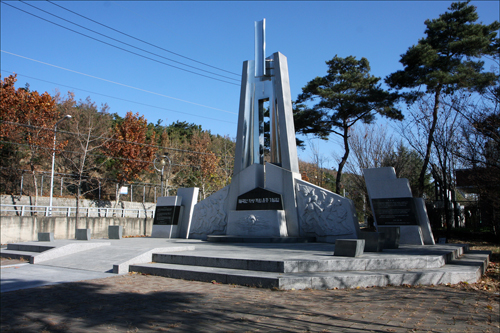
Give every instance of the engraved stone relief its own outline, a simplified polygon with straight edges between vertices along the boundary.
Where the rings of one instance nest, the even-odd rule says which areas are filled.
[[[348,213],[349,205],[346,199],[327,191],[313,185],[309,185],[297,183],[296,188],[298,208],[299,220],[302,234],[307,235],[315,234],[317,236],[329,236],[346,235],[355,233],[355,228]]]
[[[224,207],[229,190],[229,186],[227,186],[195,205],[193,215],[190,234],[198,235],[225,234],[227,222],[227,215]]]
[[[241,218],[234,222],[236,228],[237,228],[243,232],[243,234],[253,235],[257,233],[260,234],[265,234],[271,230],[271,223],[261,216],[253,214],[250,214],[246,216]]]

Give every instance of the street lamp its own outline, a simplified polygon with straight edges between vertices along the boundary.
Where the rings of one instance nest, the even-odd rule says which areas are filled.
[[[154,164],[154,168],[159,172],[161,172],[161,196],[164,196],[164,186],[163,182],[164,172],[164,168],[167,163],[166,159],[167,161],[168,159],[169,167],[169,173],[170,175],[171,161],[169,157],[168,158],[168,153],[165,153],[162,157],[160,161],[159,161],[161,166],[161,170],[157,168],[156,163],[158,159],[160,156],[155,157],[155,159],[153,163]],[[167,195],[168,197],[168,176],[167,179]]]
[[[52,165],[51,179],[50,190],[49,211],[47,215],[52,216],[53,196],[53,187],[54,175],[55,157],[56,139],[57,127],[59,123],[66,119],[70,119],[72,115],[67,115],[60,119],[54,126],[54,137],[53,144]]]

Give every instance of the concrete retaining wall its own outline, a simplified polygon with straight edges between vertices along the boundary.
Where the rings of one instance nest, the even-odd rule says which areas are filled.
[[[24,196],[0,195],[0,200],[1,204],[10,205],[34,205],[34,197]],[[120,201],[117,206],[117,208],[128,209],[145,209],[143,210],[155,209],[156,204],[148,202],[144,203],[140,202],[134,202]],[[116,201],[94,200],[80,199],[80,207],[91,207],[114,208]],[[76,198],[59,198],[53,197],[53,206],[59,206],[76,207]],[[38,206],[49,206],[49,202],[50,198],[48,196],[38,197],[37,202]]]
[[[151,236],[153,218],[132,218],[110,217],[106,218],[102,217],[80,217],[77,226],[75,217],[47,217],[27,216],[23,217],[19,216],[0,216],[0,228],[1,232],[0,243],[5,244],[17,242],[32,241],[37,240],[38,232],[54,232],[54,239],[75,239],[75,230],[85,228],[91,229],[91,238],[108,238],[108,225],[119,225],[123,226],[123,236]]]

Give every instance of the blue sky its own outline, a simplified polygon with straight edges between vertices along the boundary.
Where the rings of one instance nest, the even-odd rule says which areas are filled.
[[[44,1],[7,1],[1,4],[1,76],[6,76],[14,72],[18,74],[18,88],[29,83],[32,90],[54,94],[57,88],[63,95],[69,90],[74,92],[77,99],[84,99],[88,96],[98,104],[107,103],[111,112],[124,116],[127,111],[137,112],[155,124],[160,118],[166,125],[178,120],[199,124],[213,133],[235,137],[240,88],[240,76],[243,61],[254,58],[254,22],[266,18],[266,56],[278,51],[288,57],[292,98],[296,98],[305,84],[315,77],[325,75],[327,68],[325,62],[337,55],[344,57],[351,55],[369,59],[373,75],[383,77],[401,68],[400,55],[424,36],[424,20],[435,18],[446,11],[452,1],[294,1],[290,2],[224,1],[58,1],[54,4]],[[499,1],[471,1],[477,8],[479,20],[487,24],[499,19]],[[92,37],[156,60],[152,61],[96,41],[10,7],[15,7]],[[172,52],[168,52],[123,35],[55,6],[60,6],[131,36]],[[137,50],[59,19],[61,18],[142,49]],[[338,143],[334,140],[321,145],[324,154],[339,150]],[[226,81],[219,81],[161,64],[158,61]],[[221,75],[217,76],[145,52],[157,54],[175,61]],[[299,153],[306,161],[310,153],[306,150]]]

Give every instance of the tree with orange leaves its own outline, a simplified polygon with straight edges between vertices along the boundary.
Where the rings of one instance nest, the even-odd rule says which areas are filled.
[[[199,153],[191,153],[189,158],[192,165],[200,166],[194,172],[192,176],[192,182],[195,186],[199,186],[201,190],[201,196],[204,200],[210,193],[213,188],[217,188],[218,183],[223,179],[218,173],[218,169],[220,158],[213,153],[210,148],[212,142],[210,134],[207,132],[195,132],[191,140],[191,150]]]
[[[132,112],[127,112],[126,117],[117,123],[112,130],[112,139],[106,142],[105,147],[107,155],[111,157],[111,171],[118,181],[120,189],[125,183],[141,178],[143,172],[152,172],[152,163],[158,148],[152,145],[156,143],[156,135],[154,130],[148,138],[148,131],[147,120],[136,112],[135,116]],[[119,201],[119,191],[117,191],[116,200],[117,205]]]
[[[20,154],[20,146],[26,146],[25,155],[23,159],[27,161],[34,181],[35,189],[35,206],[37,201],[38,191],[36,177],[36,173],[41,165],[45,162],[49,160],[48,158],[52,153],[54,135],[53,128],[60,116],[57,110],[55,100],[46,92],[41,95],[35,91],[30,91],[28,85],[24,88],[15,89],[14,84],[17,81],[15,73],[1,81],[0,98],[0,135],[2,152],[8,151],[16,151],[16,155]],[[56,145],[56,150],[62,149],[66,143],[64,142]],[[20,165],[16,163],[10,167],[19,169]]]

